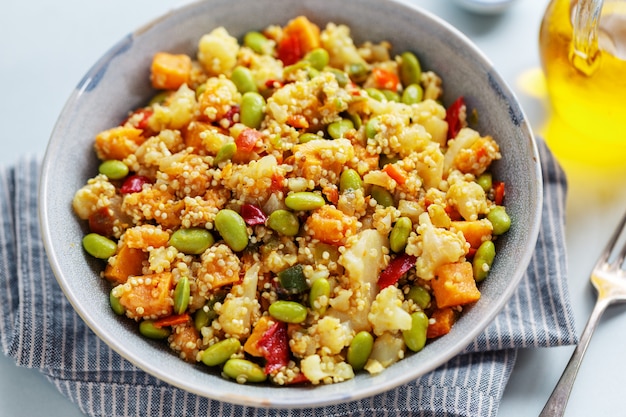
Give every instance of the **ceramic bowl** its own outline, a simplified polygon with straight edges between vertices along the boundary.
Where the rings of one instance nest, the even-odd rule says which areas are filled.
[[[139,368],[172,385],[201,396],[241,405],[284,408],[312,407],[339,403],[371,396],[403,384],[440,366],[465,349],[505,305],[523,275],[532,255],[539,229],[542,194],[542,181],[537,148],[526,118],[514,95],[486,57],[454,27],[415,6],[392,0],[238,0],[210,0],[181,7],[131,33],[115,45],[93,66],[76,87],[61,114],[49,142],[42,169],[40,200],[41,227],[50,264],[65,295],[88,326],[109,346]],[[240,385],[224,379],[201,364],[196,366],[183,362],[162,343],[154,343],[140,336],[132,323],[112,314],[108,301],[108,284],[99,277],[102,265],[85,254],[80,245],[87,226],[74,215],[71,204],[74,193],[96,174],[98,162],[93,152],[93,140],[97,133],[119,123],[129,110],[145,103],[153,94],[147,74],[153,54],[161,50],[194,54],[200,36],[221,25],[240,39],[245,32],[275,24],[283,24],[301,13],[322,27],[328,22],[348,24],[357,43],[366,40],[389,40],[396,51],[415,50],[425,68],[434,70],[443,78],[445,87],[444,102],[449,104],[463,94],[468,105],[479,113],[477,129],[496,138],[500,145],[503,158],[494,165],[494,176],[506,182],[507,208],[513,222],[511,230],[497,242],[498,255],[489,277],[481,286],[482,298],[465,312],[449,334],[434,341],[417,354],[410,355],[374,377],[362,372],[355,379],[338,384],[312,387],[272,387],[265,385]]]

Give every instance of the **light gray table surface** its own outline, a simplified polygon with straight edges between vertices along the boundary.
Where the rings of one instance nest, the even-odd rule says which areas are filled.
[[[12,164],[21,155],[27,153],[43,154],[55,121],[71,92],[94,62],[123,36],[159,15],[188,2],[183,0],[112,0],[106,1],[65,0],[54,2],[38,0],[4,2],[0,16],[0,79],[1,83],[0,118],[3,128],[0,137],[0,164]],[[481,48],[517,94],[533,127],[539,132],[547,114],[544,101],[528,93],[524,80],[539,70],[538,41],[539,25],[548,0],[519,0],[505,13],[495,16],[481,16],[460,10],[449,0],[412,0],[457,27]],[[566,230],[570,292],[579,335],[592,308],[595,295],[588,282],[588,275],[607,238],[626,207],[626,186],[589,171],[567,166],[570,183],[567,205]],[[623,305],[609,308],[594,336],[571,396],[566,416],[577,417],[601,415],[626,416],[624,397],[626,382],[626,316]],[[547,349],[522,350],[504,394],[498,416],[537,416],[568,360],[573,346]],[[0,416],[9,417],[35,416],[68,417],[83,415],[76,406],[60,394],[38,371],[16,367],[10,358],[0,355]]]

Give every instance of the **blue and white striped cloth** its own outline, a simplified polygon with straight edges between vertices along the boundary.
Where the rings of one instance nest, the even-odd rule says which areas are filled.
[[[129,416],[349,416],[496,416],[502,394],[514,365],[518,349],[574,344],[577,340],[567,285],[564,228],[564,208],[566,180],[563,172],[543,143],[540,144],[544,176],[544,206],[541,230],[534,256],[518,289],[501,314],[463,353],[433,372],[389,392],[359,401],[316,409],[294,410],[267,410],[232,405],[196,396],[168,385],[136,368],[114,352],[89,330],[65,299],[48,265],[38,227],[37,198],[39,160],[26,156],[14,166],[0,170],[0,340],[3,352],[15,360],[19,366],[39,369],[55,386],[87,415],[108,417]]]

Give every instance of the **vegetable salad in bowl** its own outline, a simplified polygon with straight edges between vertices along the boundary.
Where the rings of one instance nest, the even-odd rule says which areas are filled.
[[[153,56],[149,78],[157,93],[147,106],[132,110],[125,121],[96,135],[94,146],[100,169],[73,197],[74,212],[90,226],[82,244],[87,253],[106,262],[101,275],[111,285],[110,300],[112,311],[138,323],[138,331],[147,338],[163,340],[183,360],[211,367],[239,383],[328,384],[352,379],[358,371],[376,374],[413,352],[419,352],[429,340],[446,335],[465,308],[480,299],[480,282],[487,278],[496,254],[494,240],[508,231],[511,222],[504,205],[504,184],[491,176],[491,164],[502,157],[496,139],[471,128],[472,113],[461,95],[446,108],[441,100],[445,83],[435,72],[420,68],[419,50],[394,54],[388,41],[355,44],[346,25],[329,23],[322,29],[302,15],[281,26],[275,24],[237,39],[221,26],[199,38],[196,56],[162,51]]]

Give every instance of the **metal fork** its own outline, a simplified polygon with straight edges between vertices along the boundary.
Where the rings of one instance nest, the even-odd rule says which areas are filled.
[[[621,236],[626,230],[626,214],[625,214],[595,265],[589,279],[597,291],[597,299],[594,307],[582,333],[579,341],[562,375],[539,416],[540,417],[554,417],[563,416],[579,368],[593,333],[602,315],[608,306],[616,302],[626,302],[626,270],[622,269],[626,255],[626,243],[625,241],[614,259],[609,261]]]

